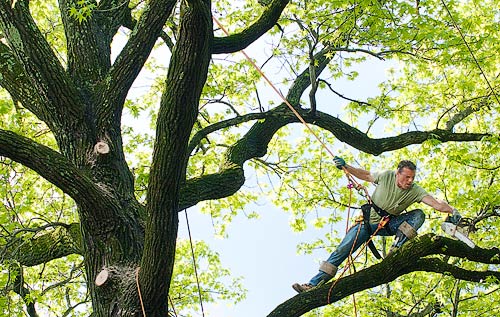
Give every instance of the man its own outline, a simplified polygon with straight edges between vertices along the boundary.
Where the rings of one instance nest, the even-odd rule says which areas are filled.
[[[344,169],[356,178],[378,185],[371,197],[372,203],[362,206],[364,217],[363,223],[358,223],[350,229],[340,244],[327,260],[320,265],[319,272],[306,284],[295,284],[291,286],[300,293],[327,282],[336,274],[338,267],[351,253],[358,249],[363,243],[367,242],[373,233],[384,236],[395,235],[395,240],[389,252],[393,252],[408,240],[416,236],[418,230],[425,220],[425,214],[419,209],[404,212],[411,204],[421,202],[441,212],[452,214],[452,218],[457,222],[461,217],[459,213],[445,201],[435,199],[421,187],[414,183],[416,168],[415,164],[408,160],[404,160],[399,163],[396,171],[386,171],[373,174],[369,171],[347,165],[342,158],[335,157],[334,162],[337,168]],[[382,229],[376,232],[378,224],[383,217],[388,217],[389,220]]]

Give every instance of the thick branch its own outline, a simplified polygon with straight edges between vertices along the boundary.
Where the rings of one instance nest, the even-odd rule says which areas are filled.
[[[358,129],[347,124],[341,120],[328,114],[318,111],[314,114],[299,108],[299,113],[306,122],[323,128],[329,131],[341,141],[363,152],[375,155],[403,148],[409,145],[416,144],[420,144],[428,140],[438,140],[441,142],[462,142],[479,141],[490,134],[482,133],[453,133],[449,131],[439,129],[427,131],[411,131],[396,136],[381,138],[372,138]],[[230,150],[230,161],[240,165],[247,160],[256,157],[260,157],[266,154],[268,144],[277,130],[291,123],[297,123],[301,121],[284,105],[280,106],[268,112],[265,119],[255,123],[248,133],[235,144]]]
[[[200,143],[202,139],[209,135],[209,134],[225,128],[236,126],[242,123],[248,122],[253,120],[257,120],[265,118],[268,115],[264,113],[250,113],[248,114],[229,119],[217,122],[204,128],[199,131],[192,137],[188,146],[188,153],[192,153],[192,152]]]
[[[29,110],[39,118],[44,121],[48,119],[43,111],[40,109],[41,101],[37,92],[34,88],[30,80],[26,75],[22,66],[7,46],[0,41],[0,85],[9,92],[15,102],[20,102]]]
[[[58,1],[66,36],[67,48],[68,72],[75,80],[83,90],[88,90],[100,81],[109,69],[111,62],[111,42],[126,14],[130,12],[128,5],[128,1],[101,1],[98,5],[97,9],[93,11],[91,16],[83,20],[79,20],[70,14],[71,8],[78,5],[76,1],[72,0],[61,0]]]
[[[454,133],[447,130],[437,129],[426,131],[410,131],[396,136],[381,138],[371,138],[366,134],[356,128],[349,125],[337,118],[324,113],[318,112],[316,119],[309,117],[306,121],[311,123],[313,122],[317,125],[331,132],[341,141],[363,152],[375,155],[379,155],[385,152],[397,150],[413,144],[421,144],[428,140],[437,140],[441,142],[463,142],[480,141],[485,137],[491,135],[487,133]]]
[[[410,272],[425,271],[441,274],[449,274],[456,278],[473,282],[482,282],[488,277],[500,278],[500,271],[475,271],[467,270],[448,264],[437,258],[428,258],[429,255],[442,254],[442,255],[467,254],[468,259],[477,262],[491,264],[500,264],[500,249],[483,249],[479,247],[472,249],[461,242],[432,234],[426,234],[408,243],[396,253],[379,263],[348,276],[339,278],[332,283],[327,284],[296,296],[283,303],[268,315],[269,317],[300,316],[313,309],[333,303],[357,292],[388,283]]]
[[[211,17],[210,0],[189,0],[183,3],[183,12],[180,26],[179,39],[173,51],[157,121],[157,129],[147,197],[147,209],[149,217],[146,225],[144,251],[142,257],[139,279],[145,300],[146,314],[153,316],[165,315],[167,298],[173,266],[178,225],[178,213],[180,187],[185,181],[187,150],[190,135],[198,113],[199,99],[207,77],[213,33],[213,27]],[[158,257],[158,253],[164,256]]]
[[[109,116],[120,116],[121,112],[121,108],[131,86],[137,77],[152,50],[155,43],[161,32],[177,1],[173,0],[153,0],[148,2],[128,41],[118,56],[107,77],[103,82],[105,86],[103,87],[101,96],[103,99],[100,103],[104,106],[99,110],[103,113],[100,126],[106,126],[110,120]]]
[[[35,229],[33,230],[20,230],[6,238],[7,242],[4,246],[0,245],[0,258],[3,259],[13,260],[19,263],[20,265],[29,267],[41,264],[72,254],[83,254],[81,243],[81,239],[80,224],[74,223],[69,225],[59,225],[53,230],[48,231],[46,230],[39,231]],[[32,234],[34,230],[36,234]]]
[[[282,12],[290,0],[273,0],[266,8],[257,21],[256,21],[250,26],[239,33],[230,35],[222,38],[214,38],[214,44],[212,50],[212,54],[230,53],[239,51],[245,48],[259,38],[275,25],[282,13]]]
[[[46,120],[47,124],[53,122],[58,124],[58,126],[64,126],[62,118],[67,119],[69,115],[79,118],[83,110],[78,106],[82,104],[77,90],[68,76],[30,14],[28,6],[28,1],[17,1],[12,8],[12,1],[6,1],[2,0],[0,3],[0,28],[5,35],[8,44],[16,58],[22,63],[26,75],[30,76],[30,81],[37,93],[40,99],[44,101],[43,106],[44,117],[51,118],[51,120]],[[42,105],[40,105],[40,113]]]
[[[179,211],[193,206],[202,201],[211,200],[228,197],[235,193],[243,186],[245,179],[243,168],[244,167],[233,164],[233,165],[224,166],[220,172],[203,176],[198,178],[194,178],[187,181],[185,185],[181,188]]]
[[[0,156],[7,157],[30,168],[63,191],[75,200],[80,206],[85,206],[90,210],[110,211],[114,209],[115,204],[112,199],[103,194],[102,190],[62,155],[46,146],[12,132],[0,129]]]

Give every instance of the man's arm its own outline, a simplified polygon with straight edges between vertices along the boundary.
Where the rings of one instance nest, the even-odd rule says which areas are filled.
[[[372,174],[368,171],[360,168],[356,168],[351,166],[347,164],[345,164],[344,167],[346,170],[348,172],[357,178],[368,182],[373,183],[375,179],[374,178]]]
[[[346,164],[345,160],[340,157],[336,156],[332,159],[334,163],[338,169],[343,169],[357,178],[366,181],[373,183],[375,179],[371,173],[369,171],[351,166],[347,164]]]
[[[438,200],[434,198],[434,197],[430,195],[427,195],[422,198],[422,202],[438,211],[451,214],[453,213],[454,208],[451,206],[446,202],[442,200]]]

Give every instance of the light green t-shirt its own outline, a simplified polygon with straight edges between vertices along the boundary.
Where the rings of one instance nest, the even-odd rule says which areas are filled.
[[[374,182],[377,186],[371,197],[374,204],[391,214],[398,215],[411,205],[411,204],[422,201],[423,197],[429,195],[423,188],[414,183],[412,185],[409,189],[402,189],[397,186],[396,181],[396,171],[385,171],[380,173],[374,173]],[[370,217],[370,223],[378,223],[381,219],[379,215],[372,210]]]

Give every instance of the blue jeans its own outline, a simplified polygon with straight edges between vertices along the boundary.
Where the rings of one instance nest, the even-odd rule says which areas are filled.
[[[364,243],[370,238],[370,233],[366,229],[364,223],[359,223],[350,228],[346,235],[335,251],[332,253],[326,261],[338,267],[349,255],[351,248],[353,253]],[[385,236],[395,235],[399,226],[405,221],[416,230],[421,227],[425,219],[425,215],[422,210],[416,209],[409,212],[393,217],[385,226],[385,227],[378,231],[376,235]],[[310,280],[309,284],[316,286],[323,281],[328,281],[332,276],[321,271]],[[405,236],[395,246],[399,247],[408,240]],[[371,232],[375,232],[379,224],[371,224]],[[352,247],[354,242],[356,242],[353,249]]]

